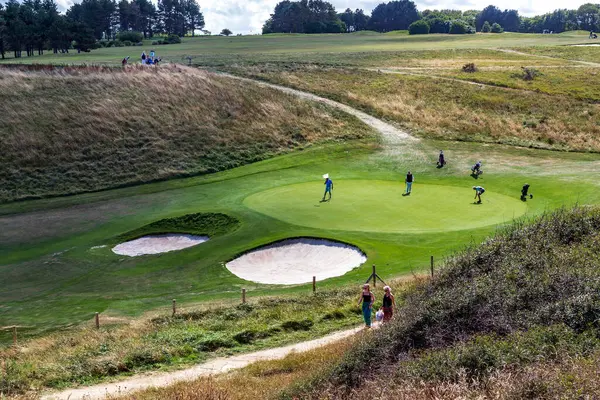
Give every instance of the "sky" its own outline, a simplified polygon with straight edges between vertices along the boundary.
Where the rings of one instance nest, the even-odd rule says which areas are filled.
[[[223,28],[228,28],[235,34],[259,34],[263,24],[280,0],[197,0],[204,15],[206,24],[205,29],[217,35]],[[553,11],[560,8],[574,9],[585,3],[590,2],[596,3],[596,1],[584,0],[563,1],[555,0],[504,0],[500,3],[487,0],[416,0],[417,8],[421,11],[427,9],[457,9],[461,10],[482,9],[488,5],[493,4],[502,9],[517,9],[521,15],[531,16]],[[362,8],[366,14],[370,14],[371,10],[384,0],[329,0],[335,7],[338,12],[342,12],[347,8],[355,9]],[[56,0],[63,10],[69,7],[75,0]]]

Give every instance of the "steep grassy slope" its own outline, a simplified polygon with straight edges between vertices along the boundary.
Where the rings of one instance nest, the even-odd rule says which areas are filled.
[[[384,385],[397,388],[393,398],[409,398],[428,384],[441,390],[443,386],[465,384],[464,391],[453,393],[465,395],[470,384],[479,385],[481,391],[493,379],[514,370],[525,376],[528,368],[540,370],[547,368],[556,372],[574,370],[583,366],[559,364],[569,358],[594,368],[598,361],[600,321],[600,210],[579,208],[546,215],[528,225],[515,225],[479,246],[475,246],[451,258],[439,275],[410,294],[395,320],[370,337],[356,344],[325,379],[320,378],[306,389],[298,388],[290,392],[301,397],[328,398],[368,398],[369,390]],[[496,381],[496,389],[501,391],[501,381]],[[360,388],[352,394],[349,388]],[[510,389],[525,390],[523,386]]]
[[[175,177],[219,171],[263,159],[324,140],[344,140],[370,135],[370,130],[360,122],[342,113],[302,101],[276,91],[189,69],[164,67],[157,70],[131,68],[124,73],[119,70],[77,69],[70,72],[22,72],[0,69],[0,202],[29,198],[84,192]]]

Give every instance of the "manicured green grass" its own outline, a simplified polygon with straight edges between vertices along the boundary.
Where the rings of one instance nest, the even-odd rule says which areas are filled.
[[[496,193],[489,187],[482,197],[484,201],[480,204],[474,203],[471,182],[465,180],[465,187],[446,186],[414,183],[412,193],[405,196],[403,183],[396,181],[355,180],[347,181],[336,181],[331,201],[319,201],[321,193],[319,182],[307,183],[286,186],[258,193],[247,198],[244,204],[255,210],[292,224],[316,228],[355,231],[397,233],[445,232],[478,228],[490,225],[500,224],[521,216],[526,212],[527,206],[516,198]],[[520,188],[516,182],[512,190],[517,194]]]
[[[363,282],[370,273],[370,264],[376,264],[380,275],[385,279],[422,270],[428,266],[429,256],[442,257],[473,241],[481,240],[495,229],[493,225],[462,231],[414,233],[376,232],[302,226],[285,222],[252,210],[243,202],[249,196],[288,185],[313,182],[317,199],[321,196],[322,182],[314,180],[327,171],[334,173],[338,184],[347,180],[398,181],[409,168],[419,178],[415,193],[429,185],[470,188],[476,180],[469,176],[472,159],[483,159],[486,171],[477,182],[492,192],[510,197],[518,202],[518,187],[525,181],[531,184],[535,198],[527,203],[527,216],[572,203],[591,204],[598,202],[595,172],[599,161],[598,155],[568,154],[461,143],[421,141],[391,145],[381,150],[369,143],[352,142],[330,145],[276,158],[217,174],[78,196],[8,204],[0,207],[1,260],[0,274],[3,278],[3,289],[0,297],[2,325],[16,324],[34,327],[22,330],[24,335],[38,334],[91,319],[96,310],[106,316],[130,318],[152,309],[169,306],[173,297],[184,306],[208,300],[239,298],[240,287],[246,287],[249,296],[307,291],[307,285],[289,287],[262,285],[243,281],[227,271],[223,264],[238,254],[258,246],[289,237],[306,236],[331,238],[354,244],[367,253],[367,263],[343,276],[320,282],[318,287],[331,288],[342,284]],[[240,228],[195,247],[154,256],[124,257],[112,253],[110,247],[92,248],[113,243],[115,237],[159,220],[199,212],[221,212],[240,220]],[[435,162],[439,148],[444,148],[449,164],[446,169],[435,169]],[[2,340],[10,340],[9,332],[3,332]],[[34,213],[15,214],[35,209]]]

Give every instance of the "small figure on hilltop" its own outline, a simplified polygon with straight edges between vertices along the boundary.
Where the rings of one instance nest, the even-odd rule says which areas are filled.
[[[477,191],[476,192],[474,200],[479,200],[475,203],[480,204],[482,203],[481,196],[485,191],[485,190],[483,187],[479,186],[473,186],[473,190]]]
[[[129,56],[125,57],[122,61],[122,65],[124,68],[127,64],[130,57]]]
[[[375,296],[370,290],[370,284],[363,284],[362,291],[358,302],[358,306],[361,307],[362,302],[362,312],[366,327],[369,328],[371,327],[371,318],[372,306],[375,300]]]
[[[597,34],[596,34],[591,30],[589,35],[589,39],[597,39]]]
[[[412,185],[414,181],[414,177],[410,170],[409,172],[408,170],[405,180],[406,188],[404,195],[402,196],[411,195]]]
[[[396,308],[395,298],[391,292],[391,288],[388,286],[384,286],[384,292],[382,308],[384,313],[383,320],[384,323],[389,321],[392,319],[394,311]]]
[[[154,61],[155,57],[155,52],[156,51],[152,50],[150,52],[150,59]]]
[[[325,186],[325,191],[322,200],[322,202],[328,201],[326,200],[326,195],[329,194],[329,199],[330,201],[332,197],[333,183],[328,174],[326,174],[322,176],[325,180],[324,184]]]
[[[528,192],[530,185],[526,183],[522,188],[521,193],[521,199],[522,201],[526,201],[527,200]],[[533,194],[529,194],[530,199],[534,198],[533,197]]]
[[[440,153],[438,159],[437,166],[438,168],[442,168],[446,163],[445,158],[443,151],[444,150],[440,150]]]
[[[146,64],[146,61],[147,57],[145,51],[143,51],[141,55],[141,62],[142,64]]]

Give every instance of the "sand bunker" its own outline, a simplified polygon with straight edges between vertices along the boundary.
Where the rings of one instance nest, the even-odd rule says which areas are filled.
[[[314,275],[318,281],[342,275],[365,262],[366,258],[365,254],[357,248],[346,244],[320,239],[297,238],[283,241],[257,249],[245,254],[226,264],[228,270],[240,278],[250,281],[268,284],[297,284],[311,282]]]
[[[600,46],[600,42],[599,44],[581,44],[571,45],[574,47],[591,47]]]
[[[158,235],[150,235],[141,237],[137,239],[122,243],[116,246],[111,250],[118,255],[136,256],[163,253],[182,249],[194,246],[208,241],[210,237],[204,236],[198,236],[186,234],[162,234]]]

